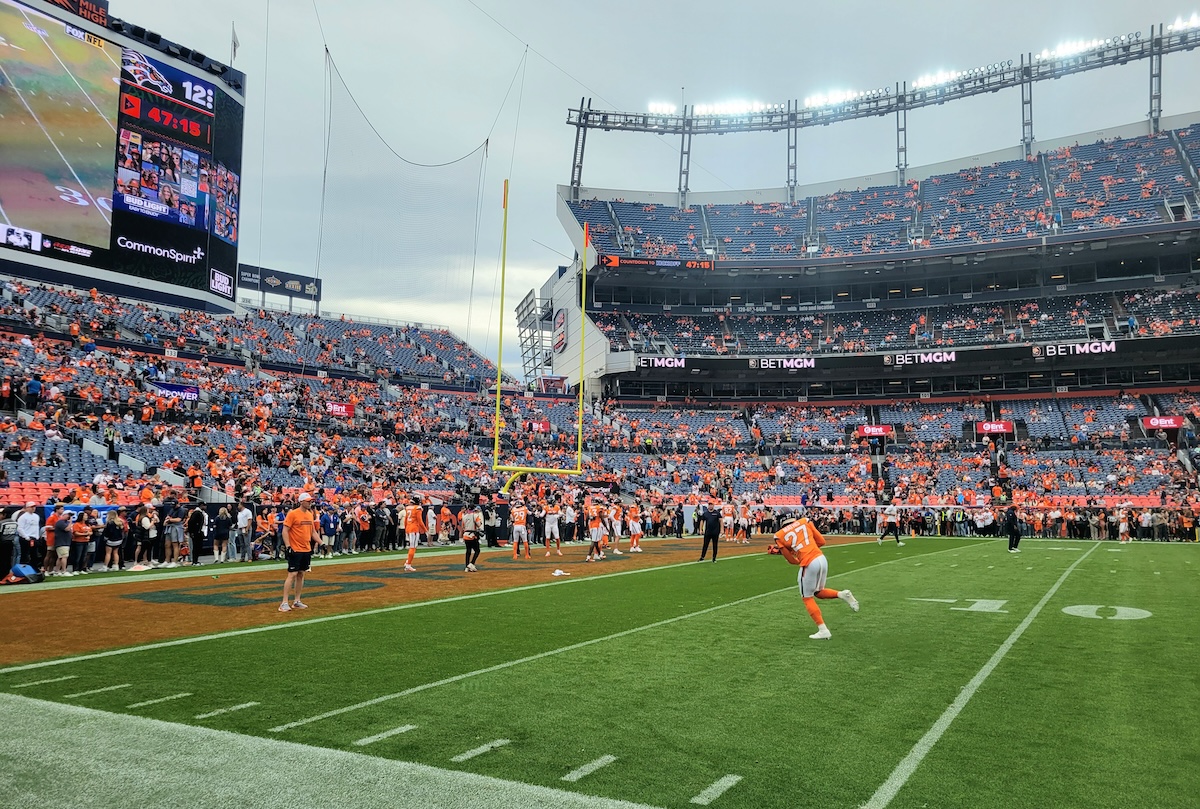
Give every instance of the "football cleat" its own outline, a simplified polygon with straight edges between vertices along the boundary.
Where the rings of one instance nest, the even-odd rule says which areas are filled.
[[[855,598],[849,589],[838,591],[838,598],[846,602],[854,612],[858,612],[860,608],[859,601]]]

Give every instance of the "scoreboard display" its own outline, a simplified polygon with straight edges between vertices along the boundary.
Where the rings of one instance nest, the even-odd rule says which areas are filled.
[[[232,302],[235,295],[240,218],[243,100],[207,71],[92,26],[64,11],[31,1],[0,0],[0,245],[0,258],[19,259],[14,253],[33,254],[25,260],[51,267],[56,260],[200,290]]]

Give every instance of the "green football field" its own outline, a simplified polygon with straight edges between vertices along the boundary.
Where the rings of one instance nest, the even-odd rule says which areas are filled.
[[[0,787],[12,806],[122,806],[657,807],[1196,807],[1200,790],[1200,556],[1195,545],[1025,541],[1019,555],[990,540],[913,539],[903,548],[871,542],[827,548],[833,587],[852,589],[863,607],[855,614],[842,601],[820,602],[834,638],[817,642],[795,586],[795,568],[766,554],[674,566],[309,620],[169,644],[151,644],[68,660],[0,669],[0,701],[8,731],[0,736]]]

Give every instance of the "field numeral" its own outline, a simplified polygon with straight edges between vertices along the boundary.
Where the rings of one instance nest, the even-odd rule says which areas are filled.
[[[79,206],[86,207],[91,203],[77,190],[59,185],[54,188],[60,192],[60,199],[71,204]]]

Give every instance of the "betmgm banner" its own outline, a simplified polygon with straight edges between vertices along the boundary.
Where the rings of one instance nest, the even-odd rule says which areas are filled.
[[[257,291],[320,302],[322,298],[322,279],[267,269],[241,263],[238,275],[238,287],[243,290]]]

